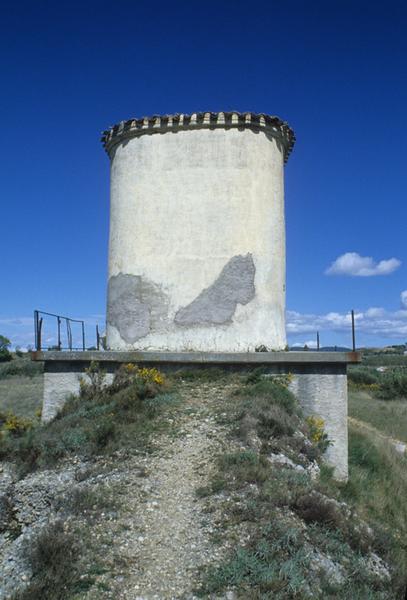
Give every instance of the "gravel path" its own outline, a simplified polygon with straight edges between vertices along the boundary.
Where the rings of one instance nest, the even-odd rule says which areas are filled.
[[[163,434],[157,442],[160,448],[157,454],[141,459],[134,458],[134,476],[130,463],[125,466],[129,475],[126,484],[126,492],[122,499],[125,512],[114,525],[114,543],[115,561],[123,564],[122,574],[116,577],[112,597],[125,600],[181,599],[192,599],[199,582],[199,568],[215,561],[223,555],[223,545],[212,545],[210,537],[215,528],[210,515],[203,510],[205,504],[196,497],[196,489],[209,483],[215,460],[225,445],[225,428],[216,422],[213,409],[229,390],[225,390],[224,384],[195,384],[185,382],[179,386],[183,404],[174,419],[177,428],[175,434]],[[147,477],[140,478],[140,465],[146,470]]]

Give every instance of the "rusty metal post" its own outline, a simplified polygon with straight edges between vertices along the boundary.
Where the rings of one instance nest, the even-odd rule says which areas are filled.
[[[61,348],[61,320],[59,316],[57,318],[58,336],[58,349],[60,352]]]
[[[351,312],[352,330],[352,351],[354,352],[356,351],[355,334],[355,324],[354,311],[352,308]]]
[[[42,334],[42,330],[43,318],[41,317],[38,322],[38,339],[37,337],[38,343],[38,350],[41,351],[42,346],[42,342],[41,338]]]
[[[35,348],[38,352],[39,351],[38,342],[38,311],[36,310],[34,310],[34,325],[35,343]]]
[[[69,317],[64,320],[66,321],[66,325],[68,342],[68,346],[70,351],[72,351],[72,335],[70,323]]]

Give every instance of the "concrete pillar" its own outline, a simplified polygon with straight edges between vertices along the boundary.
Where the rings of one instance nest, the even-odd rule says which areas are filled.
[[[347,480],[348,476],[348,424],[347,420],[348,406],[346,367],[336,367],[335,371],[331,369],[327,372],[313,373],[303,373],[295,374],[290,385],[291,391],[295,394],[303,409],[306,416],[318,416],[324,420],[324,427],[331,444],[325,454],[325,459],[328,464],[334,467],[334,477],[339,480]]]
[[[84,370],[85,366],[81,368],[74,364],[62,363],[53,363],[49,364],[45,363],[43,394],[43,400],[41,420],[44,423],[51,421],[63,407],[70,395],[78,395],[80,389],[80,379],[87,380],[87,376]],[[107,385],[113,381],[113,373],[106,373],[105,381]]]

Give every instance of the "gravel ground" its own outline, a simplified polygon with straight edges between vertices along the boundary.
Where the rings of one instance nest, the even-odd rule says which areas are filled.
[[[55,468],[35,471],[18,480],[12,464],[0,464],[0,600],[9,600],[16,590],[26,588],[33,575],[24,555],[23,544],[32,542],[48,524],[62,522],[65,532],[73,532],[75,540],[81,539],[82,547],[78,552],[83,591],[67,596],[65,600],[193,600],[198,597],[202,570],[223,561],[233,548],[246,545],[255,533],[255,523],[234,520],[233,511],[260,492],[257,485],[251,484],[238,494],[223,491],[206,497],[197,494],[197,489],[208,485],[217,471],[218,455],[243,448],[230,434],[230,424],[222,423],[224,402],[239,383],[237,378],[226,379],[177,381],[176,387],[181,399],[157,418],[162,419],[151,442],[153,453],[130,451],[125,447],[110,456],[100,456],[88,461],[75,457],[59,462]],[[328,557],[310,548],[317,568],[341,577],[341,568]],[[372,562],[370,571],[379,581],[389,577],[387,566],[372,552],[367,558]],[[69,497],[91,490],[94,498],[75,510],[69,507]],[[273,463],[283,463],[295,469],[295,464],[282,453],[269,456]],[[229,589],[223,596],[211,596],[211,600],[247,598]],[[253,436],[247,441],[251,448],[257,450],[261,440]],[[374,429],[350,418],[353,425]],[[93,505],[99,494],[104,502]],[[33,600],[42,600],[33,595]]]
[[[112,522],[101,523],[92,531],[96,539],[110,537],[113,545],[106,544],[110,572],[99,577],[99,584],[103,582],[109,585],[110,591],[104,596],[94,590],[86,596],[93,599],[105,597],[130,600],[175,599],[192,599],[199,584],[199,569],[220,560],[229,542],[213,544],[210,538],[216,527],[213,516],[205,511],[205,501],[197,498],[195,489],[208,484],[215,465],[216,458],[230,442],[225,439],[226,429],[216,422],[214,410],[230,390],[222,383],[196,384],[184,382],[180,386],[182,404],[174,422],[176,426],[175,433],[170,431],[155,441],[159,449],[154,456],[134,457],[126,464],[125,492],[121,497],[122,508],[118,519]]]
[[[232,445],[225,427],[216,416],[235,383],[218,380],[207,383],[198,380],[176,382],[181,402],[162,418],[169,422],[163,433],[157,434],[151,442],[156,449],[153,453],[130,454],[124,449],[109,457],[100,457],[88,462],[75,458],[61,462],[56,468],[37,471],[18,481],[5,463],[0,470],[0,492],[12,502],[13,525],[17,532],[17,538],[7,526],[0,531],[0,569],[6,577],[0,585],[0,600],[7,600],[15,589],[25,587],[33,576],[21,550],[25,540],[38,534],[42,527],[56,519],[62,519],[65,531],[73,531],[76,538],[81,537],[86,548],[82,579],[94,581],[90,589],[75,596],[75,600],[147,600],[194,599],[200,582],[200,569],[218,562],[233,542],[219,538],[218,527],[220,517],[216,510],[208,510],[207,500],[197,497],[196,489],[208,485],[215,470],[217,457]],[[80,514],[66,513],[57,500],[85,487],[105,490],[117,499],[117,507],[114,503],[102,512],[91,506]],[[233,598],[233,592],[228,592],[226,598]]]
[[[180,386],[183,402],[177,418],[177,436],[166,435],[154,441],[160,447],[155,456],[135,459],[135,468],[133,476],[130,464],[127,469],[129,476],[126,487],[128,491],[121,499],[123,503],[123,517],[115,522],[113,535],[115,552],[119,553],[121,563],[126,565],[121,576],[116,577],[112,597],[129,600],[145,600],[167,598],[195,598],[194,591],[197,585],[197,572],[200,567],[215,562],[222,554],[222,548],[211,543],[213,528],[210,517],[203,509],[205,504],[196,497],[196,489],[207,484],[214,466],[214,460],[225,444],[225,429],[216,423],[212,408],[221,400],[225,393],[224,385],[196,386],[187,383]],[[139,478],[140,465],[145,468],[145,477]],[[100,527],[96,535],[106,534],[106,527]]]

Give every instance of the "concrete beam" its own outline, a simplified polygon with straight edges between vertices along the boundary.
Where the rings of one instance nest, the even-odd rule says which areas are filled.
[[[232,353],[200,352],[158,352],[116,351],[83,351],[76,352],[54,351],[32,352],[32,360],[48,362],[89,362],[94,361],[104,363],[114,362],[119,363],[146,363],[187,365],[188,364],[213,365],[245,365],[249,366],[276,365],[312,365],[353,364],[361,361],[359,353],[349,352],[325,352],[303,351],[280,352]]]

